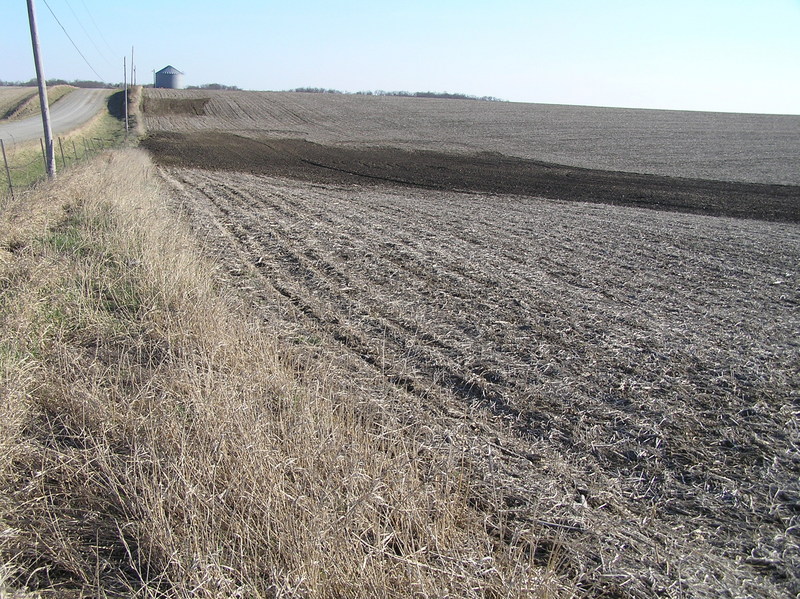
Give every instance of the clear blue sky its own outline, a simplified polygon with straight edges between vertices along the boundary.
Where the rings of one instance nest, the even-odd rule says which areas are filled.
[[[347,91],[372,90],[443,91],[495,96],[512,101],[723,111],[800,114],[800,0],[392,0],[302,0],[274,2],[267,0],[137,0],[133,2],[86,0],[46,0],[97,74],[109,82],[122,81],[122,59],[134,45],[138,82],[152,81],[152,72],[170,64],[186,73],[186,84],[221,83],[256,90],[280,90],[303,86],[334,88]],[[25,0],[4,0],[0,17],[0,80],[26,80],[34,77]],[[98,79],[61,30],[43,0],[36,1],[47,78]]]

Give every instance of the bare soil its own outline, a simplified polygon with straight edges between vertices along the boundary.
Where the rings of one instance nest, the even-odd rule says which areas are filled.
[[[358,148],[327,146],[300,139],[259,138],[245,137],[225,132],[214,131],[185,133],[155,132],[142,142],[160,164],[211,168],[288,177],[321,183],[398,184],[440,190],[473,191],[543,197],[553,199],[605,203],[693,213],[796,222],[800,222],[800,186],[763,184],[691,179],[573,167],[507,156],[494,152],[483,152],[471,155],[446,153],[427,150],[409,151],[392,147]],[[196,110],[198,104],[193,100],[183,104],[173,100],[166,106],[171,110]],[[154,108],[163,109],[165,100]]]
[[[497,153],[454,152],[376,144],[326,144],[288,138],[283,132],[201,131],[200,121],[215,113],[217,130],[245,116],[222,116],[216,95],[197,116],[178,106],[190,125],[178,130],[179,115],[146,118],[149,126],[165,125],[145,142],[157,160],[174,206],[185,213],[210,250],[226,267],[227,277],[278,334],[302,376],[335,379],[343,392],[363,397],[365,405],[392,411],[423,434],[430,453],[459,456],[474,505],[484,512],[487,527],[508,543],[531,537],[530,560],[554,567],[591,597],[795,597],[800,591],[800,304],[800,231],[797,227],[797,187],[724,183],[567,168]],[[313,121],[319,113],[296,111],[297,126]],[[768,219],[730,218],[706,214],[724,214]]]
[[[795,226],[496,195],[311,183],[243,173],[167,168],[162,171],[173,197],[228,270],[230,278],[279,333],[299,364],[322,364],[308,376],[338,377],[342,386],[427,428],[431,452],[462,453],[476,505],[485,511],[488,524],[509,541],[533,530],[541,543],[531,551],[540,562],[554,561],[565,575],[578,577],[589,596],[733,596],[788,597],[800,591],[797,537],[800,464],[798,414],[798,232]]]
[[[523,159],[584,168],[688,178],[773,184],[800,185],[800,116],[743,114],[628,109],[393,97],[346,96],[330,94],[147,89],[144,98],[144,126],[149,131],[189,132],[225,131],[246,137],[308,140],[322,145],[357,149],[383,147],[470,155],[482,152],[492,152]]]

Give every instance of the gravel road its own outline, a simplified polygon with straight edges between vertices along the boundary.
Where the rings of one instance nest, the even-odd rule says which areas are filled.
[[[107,89],[77,89],[66,96],[51,106],[50,112],[53,135],[64,133],[78,127],[88,121],[104,106],[111,91]],[[22,120],[0,124],[0,139],[7,143],[17,143],[42,137],[43,133],[41,117],[37,116]]]

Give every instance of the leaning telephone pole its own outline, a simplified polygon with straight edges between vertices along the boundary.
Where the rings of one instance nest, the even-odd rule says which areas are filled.
[[[43,123],[46,160],[46,171],[49,178],[55,178],[56,170],[54,144],[51,130],[48,99],[45,79],[41,62],[38,35],[33,0],[27,0],[27,4],[33,51],[39,91],[40,104]]]

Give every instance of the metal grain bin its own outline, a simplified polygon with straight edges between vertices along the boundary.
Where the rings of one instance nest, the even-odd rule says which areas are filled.
[[[169,65],[155,73],[155,78],[154,85],[156,88],[183,89],[184,87],[183,79],[184,73]]]

